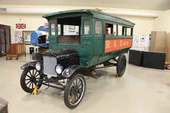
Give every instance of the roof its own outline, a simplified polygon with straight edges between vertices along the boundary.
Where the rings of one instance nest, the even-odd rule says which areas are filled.
[[[108,14],[103,12],[90,9],[81,9],[79,10],[71,10],[61,11],[53,13],[43,16],[43,17],[48,19],[48,18],[56,16],[58,16],[66,14],[73,14],[84,13],[92,15],[97,18],[106,20],[111,21],[117,22],[118,23],[127,25],[132,26],[136,25],[132,22],[128,20],[120,18],[121,17],[112,16],[114,15]]]

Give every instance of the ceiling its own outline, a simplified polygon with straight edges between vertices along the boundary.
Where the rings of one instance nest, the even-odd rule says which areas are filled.
[[[3,5],[61,5],[78,6],[86,6],[99,8],[100,7],[120,8],[138,9],[153,10],[165,10],[170,9],[170,0],[0,0],[0,4]]]

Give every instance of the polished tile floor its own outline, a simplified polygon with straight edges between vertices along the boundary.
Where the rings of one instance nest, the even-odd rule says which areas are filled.
[[[19,59],[18,61],[14,60],[10,60],[6,61],[4,57],[0,58],[0,96],[9,101],[9,113],[170,113],[170,71],[164,70],[158,70],[139,67],[131,65],[128,65],[125,75],[121,78],[118,79],[114,77],[115,73],[115,68],[109,68],[96,71],[101,76],[96,79],[92,78],[86,78],[87,86],[85,97],[81,103],[76,109],[72,110],[68,109],[64,104],[63,99],[63,93],[62,91],[50,88],[46,89],[44,86],[40,94],[36,96],[33,96],[24,92],[20,87],[19,81],[21,73],[20,66],[29,60],[29,55],[26,59],[25,57]]]

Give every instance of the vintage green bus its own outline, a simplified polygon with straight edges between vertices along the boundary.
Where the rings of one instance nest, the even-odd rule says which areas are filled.
[[[40,88],[42,84],[57,88],[64,89],[64,101],[66,105],[70,108],[75,108],[79,104],[83,97],[85,92],[86,83],[83,75],[90,75],[97,67],[97,65],[101,64],[105,67],[116,66],[117,75],[115,76],[120,77],[124,74],[126,66],[126,58],[124,53],[127,53],[132,44],[133,28],[135,24],[127,20],[117,17],[98,11],[86,9],[81,10],[75,10],[63,11],[50,14],[43,17],[48,20],[49,24],[49,49],[47,52],[36,54],[33,60],[34,60],[22,66],[23,71],[20,82],[22,87],[25,92],[31,93]],[[31,85],[27,83],[26,79],[30,80]]]

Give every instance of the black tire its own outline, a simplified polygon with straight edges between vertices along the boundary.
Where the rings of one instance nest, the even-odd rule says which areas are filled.
[[[117,64],[116,69],[117,73],[116,77],[122,77],[125,72],[126,68],[126,56],[122,54],[122,56],[121,54],[117,60]]]
[[[86,88],[86,83],[84,78],[82,74],[81,74],[75,73],[77,74],[74,74],[72,78],[68,81],[65,87],[64,94],[64,100],[65,104],[68,108],[73,109],[77,107],[82,100],[84,96]],[[74,97],[74,102],[73,100]]]
[[[34,67],[29,67],[25,68],[21,75],[20,82],[21,87],[24,91],[28,93],[32,93],[33,91],[33,89],[35,86],[36,85],[38,89],[41,87],[43,79],[43,76],[39,73],[41,72],[37,71]]]

